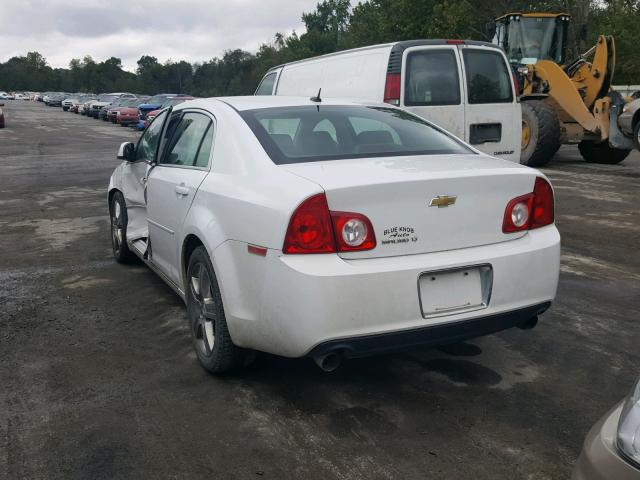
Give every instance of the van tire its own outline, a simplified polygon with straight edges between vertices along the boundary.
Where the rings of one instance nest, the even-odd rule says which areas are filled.
[[[526,125],[529,129],[528,142],[522,147],[520,163],[532,167],[540,167],[547,164],[558,150],[561,144],[560,137],[560,126],[558,118],[555,111],[547,104],[543,101],[537,100],[522,101],[523,142],[524,144]]]
[[[607,141],[599,143],[583,140],[578,145],[579,150],[584,160],[589,163],[608,164],[617,164],[623,161],[629,154],[631,150],[623,149],[616,149],[611,147]]]

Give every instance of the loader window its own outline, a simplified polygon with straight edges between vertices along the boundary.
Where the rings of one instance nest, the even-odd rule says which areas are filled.
[[[495,51],[480,49],[465,49],[463,53],[466,73],[468,96],[468,103],[473,104],[510,103],[513,101],[513,86],[510,72],[503,57],[499,52]]]
[[[408,106],[422,106],[455,105],[460,104],[460,90],[458,74],[458,67],[455,55],[451,49],[445,50],[418,50],[408,54],[406,64],[406,78],[404,104]]]

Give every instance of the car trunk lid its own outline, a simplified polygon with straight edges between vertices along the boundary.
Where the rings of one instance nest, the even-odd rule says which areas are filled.
[[[368,251],[341,253],[343,258],[367,258],[426,253],[465,248],[507,241],[524,236],[526,232],[503,234],[502,225],[505,208],[509,200],[532,191],[537,171],[516,164],[482,155],[434,155],[428,156],[390,157],[301,163],[282,165],[288,171],[319,184],[325,191],[330,210],[365,214],[372,222],[377,242],[376,248]]]

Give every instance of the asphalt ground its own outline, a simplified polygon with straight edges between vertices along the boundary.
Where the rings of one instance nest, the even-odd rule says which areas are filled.
[[[235,479],[263,478],[280,479],[567,479],[591,424],[625,396],[640,373],[640,189],[640,155],[635,153],[619,166],[590,165],[582,161],[575,147],[564,147],[545,171],[556,186],[557,223],[563,237],[561,278],[556,302],[533,331],[511,330],[445,349],[429,349],[347,362],[333,374],[322,373],[310,360],[261,356],[253,366],[239,374],[217,377],[207,374],[198,364],[192,351],[184,307],[178,297],[145,266],[121,266],[111,256],[106,191],[119,143],[138,136],[130,130],[32,102],[6,102],[7,127],[0,134],[0,479],[196,478]]]

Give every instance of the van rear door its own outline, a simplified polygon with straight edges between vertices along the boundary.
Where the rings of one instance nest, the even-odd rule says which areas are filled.
[[[490,155],[519,163],[521,144],[521,112],[520,105],[517,101],[511,71],[504,54],[496,48],[472,45],[460,45],[459,48],[463,61],[465,96],[464,94],[465,112],[465,140],[476,148]]]
[[[404,52],[403,59],[401,103],[401,107],[438,125],[461,139],[466,140],[465,133],[465,114],[462,83],[463,75],[459,53],[455,45],[442,45],[408,47]]]

